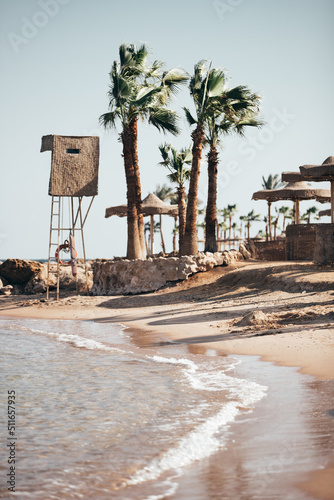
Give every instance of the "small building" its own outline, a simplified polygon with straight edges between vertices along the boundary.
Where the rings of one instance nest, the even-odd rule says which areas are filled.
[[[98,191],[99,148],[99,136],[73,136],[47,135],[42,137],[41,152],[48,151],[52,151],[51,169],[49,185],[49,195],[56,196],[65,196],[74,197],[87,196],[89,197],[97,195]]]

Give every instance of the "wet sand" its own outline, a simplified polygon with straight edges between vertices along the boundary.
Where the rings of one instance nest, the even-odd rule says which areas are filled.
[[[334,326],[334,272],[330,269],[318,269],[306,263],[268,263],[248,262],[225,268],[216,268],[206,273],[202,273],[172,287],[152,293],[135,296],[99,297],[67,296],[58,301],[44,302],[37,296],[4,297],[0,299],[0,314],[10,316],[68,319],[92,319],[103,322],[121,322],[130,328],[133,341],[140,346],[155,345],[160,350],[187,346],[191,352],[205,353],[210,348],[226,354],[250,355],[288,367],[296,367],[295,372],[300,378],[300,405],[282,398],[287,412],[279,420],[273,408],[277,399],[268,406],[267,400],[259,404],[253,415],[252,421],[238,422],[240,433],[237,440],[226,450],[211,458],[209,462],[197,464],[185,475],[179,498],[189,498],[189,488],[196,477],[202,486],[208,482],[212,485],[201,498],[280,498],[274,495],[258,497],[259,484],[251,482],[245,471],[256,467],[258,472],[266,469],[269,460],[263,452],[277,451],[278,446],[285,447],[289,441],[286,432],[280,435],[281,421],[288,422],[289,433],[299,435],[301,426],[305,431],[304,442],[306,454],[309,446],[309,428],[318,448],[319,456],[310,463],[309,474],[294,469],[293,462],[287,474],[282,472],[259,475],[259,481],[272,491],[285,491],[283,498],[309,498],[334,499],[333,483],[331,474],[334,458],[327,446],[333,431]],[[299,410],[308,400],[309,391],[314,395],[302,424],[298,419]],[[289,371],[276,367],[281,374],[281,386],[289,386]],[[218,496],[223,483],[230,484],[229,491],[234,491],[234,496]],[[256,311],[264,314],[244,321],[245,316]],[[257,422],[261,422],[263,433],[258,434]],[[301,375],[298,370],[313,377]]]

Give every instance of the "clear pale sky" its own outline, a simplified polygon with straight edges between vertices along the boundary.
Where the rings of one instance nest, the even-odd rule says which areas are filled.
[[[107,93],[112,62],[118,58],[118,46],[124,42],[146,42],[152,50],[151,61],[158,59],[166,63],[166,68],[181,67],[191,74],[195,63],[202,59],[212,61],[212,66],[225,68],[230,76],[230,86],[246,85],[263,96],[261,115],[267,124],[262,130],[249,130],[246,139],[235,137],[226,138],[220,155],[218,209],[236,203],[238,208],[237,219],[253,209],[262,215],[268,213],[265,201],[251,201],[252,193],[261,188],[262,176],[296,170],[303,164],[318,164],[334,153],[333,136],[333,58],[334,37],[333,26],[334,2],[330,0],[173,0],[166,1],[150,0],[120,2],[103,0],[0,0],[1,52],[1,133],[0,258],[47,258],[51,199],[47,194],[52,153],[40,153],[41,136],[48,134],[71,135],[99,135],[101,139],[99,190],[86,223],[85,238],[87,254],[89,258],[123,256],[126,252],[126,220],[115,217],[104,219],[105,207],[126,203],[126,188],[121,149],[116,132],[104,132],[99,126],[97,118],[108,109]],[[167,140],[178,148],[191,145],[190,130],[182,113],[182,105],[192,106],[186,86],[171,104],[172,109],[180,110],[182,133],[178,138],[158,133],[154,128],[139,124],[139,157],[143,197],[166,181],[166,170],[157,164],[160,160],[158,145]],[[205,206],[207,186],[206,163],[204,152],[199,197]],[[172,219],[162,221],[168,251],[172,251],[171,238]],[[264,225],[257,223],[252,226],[252,236]],[[305,202],[301,204],[301,213],[310,205]],[[154,249],[160,250],[159,241]]]

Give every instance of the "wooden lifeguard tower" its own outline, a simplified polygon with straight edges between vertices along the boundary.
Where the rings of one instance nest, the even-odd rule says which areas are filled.
[[[76,276],[76,288],[78,292],[78,279],[76,268],[75,232],[80,231],[85,268],[87,292],[89,294],[87,270],[83,228],[93,201],[98,192],[99,146],[99,136],[71,136],[47,135],[42,137],[41,152],[52,151],[51,169],[48,194],[52,196],[49,243],[47,287],[46,299],[49,299],[49,280],[51,260],[54,259],[57,264],[57,287],[56,298],[59,299],[59,278],[61,261],[60,254],[62,250],[71,252],[72,275]],[[85,213],[83,207],[83,197],[91,198],[88,203]],[[62,239],[65,231],[69,236],[63,244]],[[66,222],[64,219],[66,203],[68,216]]]

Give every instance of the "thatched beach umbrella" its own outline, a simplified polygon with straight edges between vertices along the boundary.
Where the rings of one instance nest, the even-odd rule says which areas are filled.
[[[142,202],[142,210],[143,216],[150,216],[150,230],[151,236],[150,240],[151,244],[151,254],[153,254],[154,232],[154,215],[161,214],[168,215],[174,217],[178,215],[178,205],[171,205],[164,202],[154,194],[150,193]],[[116,215],[120,217],[125,217],[127,214],[127,205],[121,205],[107,208],[105,214],[105,219],[113,215]]]
[[[294,202],[295,216],[295,223],[299,224],[300,221],[299,216],[299,202],[302,200],[307,200],[316,199],[319,201],[327,201],[330,197],[330,190],[314,188],[301,179],[300,173],[296,172],[286,172],[282,174],[282,181],[289,182],[284,188],[273,190],[264,190],[258,191],[253,194],[252,199],[257,200],[265,200],[271,202],[286,200],[290,200]]]
[[[319,211],[319,214],[318,214],[320,217],[325,216],[331,216],[331,209],[327,209],[325,210]]]
[[[330,194],[331,192],[331,223],[334,223],[334,156],[330,156],[320,165],[305,165],[300,167],[300,171],[303,179],[310,180],[316,182],[329,181],[331,185]]]

